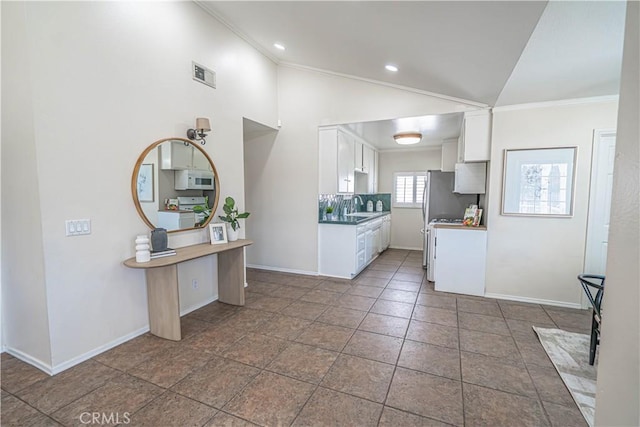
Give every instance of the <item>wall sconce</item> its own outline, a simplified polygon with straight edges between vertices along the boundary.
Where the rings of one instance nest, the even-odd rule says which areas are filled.
[[[394,135],[393,137],[396,142],[401,145],[410,145],[418,143],[422,138],[422,134],[418,132],[405,132],[403,133],[399,133]]]
[[[212,131],[211,130],[210,122],[208,118],[196,118],[196,124],[195,129],[188,129],[187,133],[187,137],[191,140],[200,141],[202,145],[205,145],[206,143],[205,137],[207,136],[206,132]]]

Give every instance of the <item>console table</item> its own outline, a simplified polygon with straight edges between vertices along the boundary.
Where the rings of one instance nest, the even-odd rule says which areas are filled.
[[[135,257],[125,260],[124,265],[131,268],[145,269],[146,283],[147,288],[150,331],[154,335],[167,339],[177,341],[181,340],[179,295],[177,265],[182,262],[214,254],[218,254],[218,300],[224,303],[241,306],[245,304],[244,286],[245,282],[244,269],[244,247],[253,244],[250,240],[242,239],[224,244],[213,244],[205,243],[176,249],[176,255],[153,259],[149,262],[141,263],[136,262]]]

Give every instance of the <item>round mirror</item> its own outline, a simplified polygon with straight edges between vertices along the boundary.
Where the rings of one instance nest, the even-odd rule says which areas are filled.
[[[151,228],[164,228],[169,232],[181,231],[205,227],[210,222],[217,207],[219,196],[219,178],[213,162],[203,149],[188,139],[178,138],[168,138],[154,142],[139,156],[132,174],[131,187],[134,204],[143,221]]]

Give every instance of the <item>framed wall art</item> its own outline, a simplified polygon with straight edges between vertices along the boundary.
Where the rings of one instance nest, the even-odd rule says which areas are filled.
[[[154,164],[142,164],[140,167],[137,179],[137,184],[138,200],[141,202],[154,202]]]

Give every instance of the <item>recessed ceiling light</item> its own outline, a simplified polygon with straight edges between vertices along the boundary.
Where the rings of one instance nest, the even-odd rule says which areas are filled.
[[[285,46],[279,43],[274,43],[274,47],[280,50],[285,50]]]
[[[388,65],[385,65],[385,69],[389,71],[396,72],[398,71],[398,67],[394,65],[390,64],[386,64]]]

